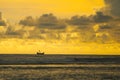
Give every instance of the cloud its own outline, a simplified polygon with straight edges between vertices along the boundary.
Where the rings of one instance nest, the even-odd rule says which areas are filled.
[[[8,26],[8,27],[4,35],[6,39],[7,38],[22,38],[22,34],[23,35],[25,31],[22,30],[24,29],[15,30],[14,26]]]
[[[25,26],[33,26],[43,29],[41,28],[46,29],[65,29],[66,28],[66,24],[65,24],[64,20],[58,20],[56,16],[55,16],[51,13],[49,14],[44,14],[38,18],[34,19],[33,20],[32,16],[29,16],[22,20],[20,20],[19,24]]]
[[[0,35],[4,35],[6,32],[7,28],[4,26],[0,26]]]
[[[107,15],[106,15],[102,12],[99,11],[95,13],[97,14],[93,16],[93,20],[97,23],[102,23],[111,21],[113,18],[111,16]]]
[[[113,24],[111,25],[115,27],[111,30],[110,35],[111,35],[113,40],[117,42],[120,42],[120,24]]]
[[[5,27],[1,27],[2,33],[1,31],[0,36],[2,36],[2,38],[9,38],[32,39],[36,39],[41,40],[48,41],[52,42],[57,41],[57,42],[62,41],[67,42],[74,43],[74,41],[78,43],[82,42],[87,43],[93,42],[100,43],[108,43],[111,41],[120,42],[119,39],[119,34],[120,36],[118,29],[119,31],[120,26],[119,22],[120,20],[112,17],[112,16],[105,14],[101,11],[97,11],[95,15],[85,16],[86,15],[80,16],[74,16],[69,19],[59,19],[55,16],[52,14],[44,14],[37,18],[34,18],[31,16],[26,17],[18,22],[20,23],[15,25]]]
[[[58,21],[56,17],[52,14],[44,14],[41,16],[40,17],[38,20],[38,24],[36,25],[40,26],[44,26],[42,27],[47,26],[56,26]]]
[[[104,0],[107,6],[106,9],[110,11],[110,13],[114,16],[120,17],[120,0]]]
[[[67,20],[68,25],[70,25],[74,28],[70,28],[73,29],[72,33],[77,33],[78,35],[74,38],[75,37],[71,37],[70,33],[67,39],[72,40],[77,39],[81,42],[94,42],[95,36],[95,32],[93,28],[94,25],[96,24],[93,20],[93,16],[74,16],[72,17],[70,18],[72,19]]]
[[[6,26],[6,22],[4,20],[0,20],[0,26]]]
[[[2,19],[2,12],[0,12],[0,26],[6,26],[6,22]]]
[[[87,25],[91,23],[91,21],[89,17],[85,16],[75,16],[71,17],[71,19],[67,21],[69,24],[74,25],[78,25],[76,26],[81,25]]]
[[[101,24],[98,25],[98,30],[97,28],[96,32],[102,32],[107,31],[105,32],[110,31],[114,28],[112,25],[105,23]]]
[[[85,15],[81,16],[77,15],[73,16],[69,19],[60,19],[56,16],[50,13],[51,14],[44,14],[37,18],[33,18],[32,16],[28,16],[23,19],[19,21],[19,24],[20,28],[16,25],[5,27],[3,26],[6,26],[6,22],[4,20],[0,19],[0,36],[6,37],[9,38],[20,38],[35,39],[53,42],[57,40],[59,43],[59,41],[68,42],[76,42],[77,40],[77,43],[84,42],[89,42],[104,43],[115,42],[119,42],[120,44],[120,17],[120,9],[119,11],[120,5],[119,6],[120,0],[104,0],[106,5],[106,12],[102,11],[97,11],[96,14],[95,14],[88,16]],[[107,12],[108,10],[110,13],[109,15]],[[113,15],[110,15],[111,14]],[[115,16],[117,17],[114,17]]]
[[[120,24],[118,22],[117,23],[115,19],[113,22],[107,23],[103,23],[98,25],[98,24],[94,27],[97,27],[96,32],[95,30],[96,34],[96,40],[97,42],[101,42],[102,40],[102,43],[109,43],[116,42],[120,43]]]
[[[103,44],[107,43],[111,43],[111,39],[108,33],[97,33],[96,35],[95,42],[99,43],[103,43]]]
[[[19,24],[21,25],[28,26],[35,26],[35,24],[36,26],[35,21],[32,17],[33,16],[27,16],[29,17],[24,18],[26,19],[20,20]]]
[[[62,20],[58,20],[56,16],[55,16],[51,13],[49,14],[44,14],[37,19],[37,25],[36,26],[43,29],[65,29],[66,27],[66,25],[64,21]]]

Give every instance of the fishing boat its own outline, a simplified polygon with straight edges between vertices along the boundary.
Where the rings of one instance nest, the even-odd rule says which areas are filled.
[[[40,50],[35,54],[40,55],[44,55],[45,53],[40,51]]]

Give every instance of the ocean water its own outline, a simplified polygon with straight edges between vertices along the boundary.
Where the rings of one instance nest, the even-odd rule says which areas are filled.
[[[120,80],[120,56],[108,56],[98,55],[100,56],[92,55],[27,55],[23,54],[25,55],[0,55],[0,80]]]

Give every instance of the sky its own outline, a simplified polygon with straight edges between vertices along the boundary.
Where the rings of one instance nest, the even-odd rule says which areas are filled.
[[[98,1],[99,0],[91,0],[93,1],[87,0],[56,0],[58,1],[54,0],[50,0],[52,1],[46,0],[0,0],[0,12],[1,10],[4,14],[4,18],[5,16],[9,21],[13,21],[16,22],[25,17],[26,16],[30,16],[28,15],[32,16],[37,17],[41,15],[41,14],[48,13],[53,13],[59,17],[66,18],[70,17],[74,15],[84,15],[82,14],[86,15],[87,13],[87,15],[95,13],[95,11],[103,6],[104,6],[104,4],[102,0]]]
[[[0,0],[0,10],[1,14],[0,19],[0,53],[9,54],[13,53],[22,54],[34,54],[39,50],[43,51],[47,54],[94,54],[99,55],[103,54],[112,55],[114,54],[119,55],[120,53],[120,22],[120,13],[119,9],[120,5],[118,4],[120,0]]]

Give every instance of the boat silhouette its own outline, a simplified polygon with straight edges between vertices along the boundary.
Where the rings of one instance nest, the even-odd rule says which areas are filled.
[[[40,50],[35,54],[40,55],[44,55],[45,53],[40,51]]]

